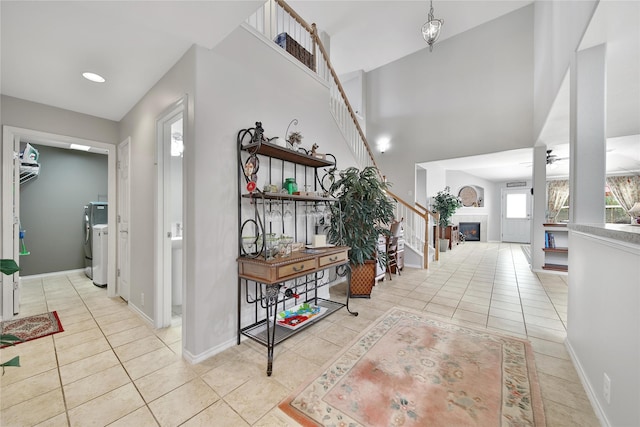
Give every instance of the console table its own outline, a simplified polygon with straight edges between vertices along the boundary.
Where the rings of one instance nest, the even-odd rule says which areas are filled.
[[[276,257],[272,259],[241,257],[237,258],[238,266],[239,284],[238,295],[244,295],[245,302],[254,305],[254,316],[251,325],[242,327],[242,300],[238,300],[238,345],[240,342],[240,336],[244,335],[266,346],[267,350],[267,375],[271,376],[273,365],[273,352],[274,346],[325,317],[346,306],[350,314],[358,315],[349,309],[350,285],[350,272],[348,253],[349,247],[330,247],[321,249],[310,249],[294,252],[288,257]],[[323,314],[308,320],[294,329],[289,329],[276,324],[278,308],[285,311],[285,302],[299,296],[302,302],[309,302],[323,309]],[[317,297],[317,289],[329,283],[319,283],[327,270],[335,268],[339,276],[347,276],[347,293],[346,304]],[[264,310],[264,316],[260,316],[261,306]]]

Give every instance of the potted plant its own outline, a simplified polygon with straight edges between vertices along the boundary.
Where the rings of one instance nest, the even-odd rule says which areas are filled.
[[[447,238],[446,240],[441,237],[445,235],[445,228],[450,225],[450,218],[455,214],[456,210],[462,206],[461,200],[457,197],[450,193],[450,187],[446,186],[444,190],[438,192],[434,198],[432,206],[433,211],[439,213],[439,221],[438,225],[440,228],[440,251],[446,251],[449,243]]]
[[[394,218],[394,205],[385,192],[389,184],[380,179],[376,167],[369,166],[361,170],[351,167],[339,173],[339,178],[332,183],[330,191],[339,201],[331,206],[332,219],[328,228],[328,241],[333,244],[350,247],[349,256],[352,271],[351,280],[351,295],[357,297],[369,297],[375,282],[377,260],[384,263],[384,257],[378,257],[378,240],[380,235],[389,235],[389,227]]]
[[[15,261],[11,259],[0,259],[0,273],[7,275],[11,275],[20,270]],[[10,334],[0,334],[0,346],[11,345],[21,341],[20,338]],[[6,362],[0,363],[0,367],[2,368],[2,372],[4,375],[4,368],[10,366],[19,367],[20,365],[19,356],[17,356]]]

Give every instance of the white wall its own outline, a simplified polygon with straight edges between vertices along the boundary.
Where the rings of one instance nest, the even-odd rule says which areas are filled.
[[[410,193],[414,187],[414,164],[418,163],[501,151],[532,146],[533,92],[533,5],[518,10],[452,38],[444,40],[430,53],[427,48],[387,65],[367,73],[367,136],[369,141],[375,141],[379,134],[390,133],[392,146],[383,155],[377,155],[376,159],[382,171],[395,185],[395,194],[408,200],[414,199]]]
[[[539,136],[554,100],[559,90],[570,63],[597,5],[598,1],[585,0],[581,1],[538,1],[534,2],[535,17],[534,32],[534,119],[533,127],[535,140]]]
[[[630,238],[615,240],[586,233],[569,230],[569,263],[571,272],[569,278],[567,343],[572,359],[599,416],[607,421],[602,425],[619,426],[640,426],[640,363],[640,289],[638,285],[640,274],[640,245],[628,243],[634,241]],[[611,398],[609,403],[604,399],[603,384],[605,372],[611,380]]]
[[[118,122],[54,107],[8,96],[2,94],[1,99],[2,118],[2,125],[11,126],[61,135],[114,144],[118,144]]]
[[[267,137],[284,137],[289,122],[296,117],[299,122],[297,128],[303,135],[302,145],[309,149],[314,142],[320,146],[319,151],[335,154],[340,169],[354,165],[354,160],[348,149],[329,112],[329,95],[327,87],[303,67],[294,62],[279,48],[266,48],[264,41],[242,26],[236,30],[213,50],[196,49],[196,87],[192,155],[185,154],[185,167],[188,171],[187,237],[190,241],[187,288],[187,315],[186,348],[196,360],[234,344],[237,336],[237,274],[238,220],[237,213],[238,169],[236,157],[236,138],[239,130],[255,126],[255,121],[261,121]],[[259,185],[265,184],[265,178],[259,172]]]
[[[195,63],[195,53],[192,47],[172,68],[125,116],[120,123],[119,141],[131,136],[130,153],[130,196],[131,200],[130,235],[130,295],[129,304],[134,306],[151,319],[155,319],[154,305],[155,287],[155,236],[157,169],[157,158],[156,121],[164,110],[187,94],[192,98],[194,93]],[[193,117],[190,115],[185,125],[186,130],[185,145],[185,169],[189,171],[187,160],[193,156],[193,149],[190,145],[190,139]],[[194,233],[185,220],[186,232]],[[146,296],[142,304],[142,293]],[[187,108],[190,114],[193,109]]]

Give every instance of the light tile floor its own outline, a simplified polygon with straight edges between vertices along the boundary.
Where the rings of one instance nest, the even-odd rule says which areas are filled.
[[[373,320],[392,307],[397,306],[426,311],[436,316],[529,339],[533,344],[548,426],[599,426],[598,422],[563,343],[567,316],[567,276],[531,273],[520,245],[467,242],[446,253],[427,270],[407,268],[401,274],[375,286],[371,299],[352,300],[352,306],[361,313],[356,318],[341,310],[276,347],[273,376],[266,377],[266,349],[250,340],[233,347],[197,365],[190,365],[181,359],[181,326],[156,331],[142,320],[121,300],[107,298],[105,290],[96,287],[80,273],[23,281],[21,317],[57,309],[66,332],[2,350],[0,359],[7,360],[17,354],[21,356],[22,368],[9,368],[1,379],[1,425],[6,427],[23,426],[259,426],[296,426],[277,407],[278,403],[314,371],[331,358]],[[332,298],[344,300],[344,284],[331,288]]]

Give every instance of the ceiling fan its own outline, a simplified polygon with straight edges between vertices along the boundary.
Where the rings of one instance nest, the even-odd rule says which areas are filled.
[[[550,149],[546,151],[546,164],[549,165],[553,164],[557,161],[560,161],[568,159],[568,157],[559,157],[551,152],[554,151]]]

